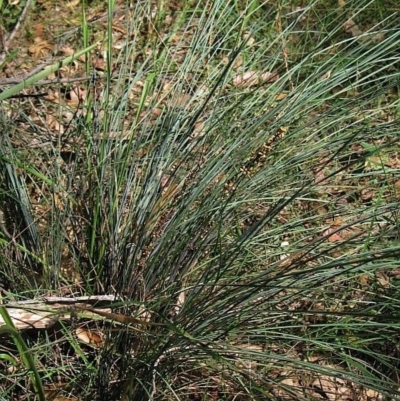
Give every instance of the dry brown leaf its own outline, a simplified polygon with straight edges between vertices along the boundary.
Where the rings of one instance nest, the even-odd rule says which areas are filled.
[[[75,54],[76,52],[75,50],[68,46],[63,46],[60,50],[67,56],[71,56]],[[86,58],[86,55],[81,55],[75,60],[78,60],[82,62],[85,62]],[[74,64],[76,64],[76,62],[74,59]]]
[[[364,201],[369,201],[373,199],[376,195],[376,190],[375,190],[372,188],[365,188],[361,190],[360,194],[360,198]]]
[[[381,156],[377,155],[373,156],[371,156],[367,158],[366,159],[364,165],[366,171],[368,171],[381,170],[383,165],[384,164]]]
[[[144,82],[140,80],[136,81],[138,82],[135,82],[131,89],[129,93],[129,99],[132,100],[138,100],[138,96],[141,96],[144,86]],[[148,98],[146,100],[146,105],[149,105]]]
[[[152,114],[154,114],[156,116],[160,116],[162,113],[162,109],[161,109],[157,107],[156,107],[151,110]]]
[[[54,193],[53,195],[54,203],[57,209],[63,211],[65,210],[65,205],[63,201],[57,193]]]
[[[362,35],[362,31],[361,30],[355,22],[350,18],[345,22],[344,27],[345,32],[350,34],[355,37],[358,36]]]
[[[244,61],[242,56],[239,55],[235,60],[233,66],[236,69],[240,68],[243,64]],[[228,61],[229,63],[229,58]]]
[[[378,43],[382,42],[385,38],[385,36],[383,32],[378,32],[373,35],[372,40],[374,43]]]
[[[335,242],[342,241],[343,239],[339,234],[337,231],[338,227],[339,226],[331,225],[332,226],[323,232],[323,236],[328,236],[327,241],[330,242]]]
[[[73,88],[66,94],[67,105],[76,106],[82,103],[87,97],[87,92],[84,88],[77,86]]]
[[[34,40],[34,44],[33,44],[28,48],[28,52],[33,56],[36,58],[40,57],[47,54],[47,50],[53,50],[53,46],[46,41],[39,37]]]
[[[276,95],[274,99],[277,101],[278,101],[282,100],[286,98],[288,94],[286,93],[279,93],[281,94]]]
[[[145,322],[150,322],[152,316],[151,312],[147,309],[145,307],[142,303],[139,307],[138,316],[139,319]]]
[[[195,123],[194,129],[191,135],[192,140],[194,138],[196,138],[203,137],[205,134],[206,133],[205,128],[205,124],[204,120],[199,120],[199,121]]]
[[[181,291],[179,294],[177,301],[172,311],[171,311],[174,316],[177,316],[180,312],[185,302],[186,296],[186,295],[185,291]]]
[[[382,287],[387,289],[390,288],[390,278],[382,271],[377,271],[375,274],[375,276],[378,282],[381,286]]]
[[[335,233],[331,235],[330,235],[328,239],[328,242],[336,242],[341,241],[343,240],[341,236],[339,234]]]
[[[169,177],[164,175],[161,179],[161,188],[163,189],[167,187],[169,179]]]
[[[190,94],[184,93],[174,93],[171,98],[169,102],[172,107],[183,108],[187,107],[190,103],[192,97]]]
[[[285,240],[281,243],[280,247],[284,250],[289,247],[289,242]],[[290,255],[286,253],[282,253],[280,256],[280,260],[282,261],[290,257]]]
[[[104,57],[100,56],[101,57],[97,57],[94,62],[94,68],[99,71],[105,71],[106,69],[106,61]]]
[[[75,335],[76,335],[78,339],[87,344],[97,347],[101,347],[104,345],[102,333],[100,331],[94,330],[90,330],[86,328],[80,327],[75,330]]]
[[[43,37],[44,31],[44,25],[42,23],[38,23],[33,27],[34,37]]]
[[[333,70],[330,70],[328,71],[324,74],[322,75],[320,79],[323,80],[329,79],[331,77],[332,71]]]
[[[66,2],[66,7],[69,8],[74,8],[80,5],[80,0],[73,0],[71,1],[67,3]]]
[[[366,389],[365,393],[366,399],[366,401],[377,401],[382,399],[384,398],[379,396],[381,395],[375,390],[371,389]]]
[[[59,102],[59,92],[53,91],[50,89],[49,88],[47,95],[46,94],[45,99],[51,101],[55,102]]]
[[[71,47],[67,46],[63,46],[60,50],[67,56],[72,56],[75,52]]]
[[[64,133],[64,127],[58,120],[56,116],[52,115],[47,115],[46,118],[46,122],[47,126],[53,133],[62,134]]]
[[[370,276],[367,274],[363,274],[359,276],[359,282],[361,286],[362,289],[367,289],[370,284]]]
[[[363,35],[364,33],[354,21],[351,18],[345,22],[344,27],[345,32],[350,34],[354,37],[357,37],[357,41],[362,42],[364,42],[371,38],[374,43],[378,43],[383,41],[385,36],[383,32],[376,32],[374,33],[368,32],[369,35]]]
[[[275,72],[266,72],[262,73],[258,71],[248,71],[244,73],[235,76],[232,81],[234,86],[244,88],[248,87],[262,83],[274,82],[279,78],[279,74]]]
[[[125,28],[123,27],[121,27],[115,24],[113,24],[112,27],[113,30],[117,32],[122,33],[125,37],[127,34],[127,32]]]

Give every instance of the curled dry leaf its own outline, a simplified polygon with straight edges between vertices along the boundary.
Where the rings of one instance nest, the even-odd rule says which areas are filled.
[[[96,58],[94,62],[94,68],[99,71],[105,71],[106,69],[106,61],[104,57],[100,56]]]
[[[34,44],[30,45],[28,49],[29,54],[36,58],[47,55],[48,52],[53,50],[53,46],[46,41],[39,37],[34,40]]]
[[[288,95],[287,93],[280,93],[276,95],[274,99],[277,101],[280,101],[285,99]]]
[[[45,99],[51,101],[55,102],[59,102],[59,92],[51,91],[53,90],[49,89],[47,95],[45,95]]]
[[[289,246],[289,242],[287,241],[283,241],[280,246],[281,246],[281,248],[285,250]],[[280,255],[280,260],[284,260],[290,256],[289,254],[285,253],[284,253]]]
[[[67,56],[71,56],[75,54],[76,52],[75,50],[68,46],[64,46],[60,49],[61,51],[61,52]],[[82,62],[85,62],[86,56],[87,55],[81,55],[76,59]],[[76,63],[76,61],[73,62]]]
[[[85,100],[87,96],[87,92],[84,88],[77,86],[73,88],[66,94],[66,99],[68,104],[76,106],[76,105],[80,104]]]
[[[60,49],[64,55],[68,56],[72,56],[75,52],[71,47],[68,46],[64,46]]]
[[[53,132],[57,132],[58,134],[62,134],[64,133],[64,129],[63,125],[59,123],[56,116],[48,115],[46,117],[46,122],[48,126]]]
[[[364,163],[364,167],[366,172],[374,171],[378,170],[382,170],[386,164],[384,161],[382,156],[378,155],[374,155],[374,156],[367,157]]]
[[[330,227],[323,232],[323,235],[328,237],[327,240],[329,242],[334,242],[343,241],[343,236],[344,230],[338,231],[342,225],[343,227],[343,222],[341,218],[337,218],[330,222]]]
[[[41,23],[39,23],[33,26],[33,36],[36,37],[43,37],[44,33],[44,25]]]
[[[344,27],[345,32],[350,34],[355,37],[358,36],[362,35],[362,31],[361,30],[355,22],[351,19],[350,19],[345,22]]]
[[[322,75],[320,79],[322,80],[329,79],[331,77],[332,71],[333,70],[330,70],[328,71],[324,74]]]
[[[129,98],[130,100],[138,98],[136,97],[141,94],[143,90],[144,84],[144,82],[139,80],[136,82],[135,82],[129,94]]]
[[[164,189],[166,188],[169,180],[169,177],[164,175],[161,179],[161,188]]]
[[[233,65],[235,69],[240,68],[243,64],[244,61],[242,56],[240,54],[235,60]],[[229,58],[228,61],[229,63]]]
[[[156,107],[151,110],[152,114],[154,114],[156,116],[160,116],[162,113],[162,109],[161,109],[157,107]]]
[[[375,274],[377,281],[381,286],[383,288],[389,289],[391,285],[390,281],[390,277],[387,275],[382,271],[377,271]]]
[[[262,73],[258,71],[248,71],[240,75],[236,75],[233,79],[233,85],[237,87],[241,87],[243,88],[248,87],[262,83],[274,82],[279,78],[279,74],[276,72],[266,72]]]
[[[152,316],[151,312],[147,309],[146,308],[142,303],[139,308],[138,318],[143,321],[146,322],[150,322]]]
[[[327,241],[330,242],[334,242],[343,241],[343,238],[338,234],[336,226],[332,226],[323,232],[323,236],[327,236]]]
[[[73,0],[69,2],[65,5],[69,8],[73,8],[77,7],[80,3],[80,0]]]
[[[171,97],[169,101],[170,106],[176,108],[184,108],[188,106],[188,104],[190,104],[192,97],[190,94],[184,93],[174,93]]]
[[[173,306],[172,314],[175,316],[177,316],[180,312],[185,302],[186,296],[186,295],[185,291],[181,291],[179,294],[177,301],[174,307]]]
[[[203,137],[205,134],[206,133],[205,128],[205,121],[202,119],[195,123],[193,131],[191,135],[191,139],[196,138]]]
[[[355,22],[350,18],[345,22],[344,27],[345,32],[352,35],[352,36],[357,38],[357,41],[362,42],[364,42],[370,39],[371,39],[373,43],[378,43],[383,41],[385,36],[383,32],[373,32],[375,33],[368,32],[363,32]],[[365,36],[365,33],[369,34]]]
[[[87,344],[97,347],[101,347],[104,345],[101,332],[94,330],[90,330],[82,327],[75,329],[75,335],[76,335],[78,339]]]

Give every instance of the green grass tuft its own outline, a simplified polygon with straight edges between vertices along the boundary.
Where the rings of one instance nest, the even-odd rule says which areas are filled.
[[[40,332],[31,345],[36,358],[44,360],[46,383],[63,382],[60,393],[97,400],[267,400],[332,399],[340,394],[353,399],[366,399],[367,392],[390,398],[400,397],[397,377],[398,363],[399,297],[398,260],[400,256],[398,218],[398,122],[399,44],[398,13],[385,11],[376,1],[348,0],[341,8],[337,3],[315,0],[307,2],[184,2],[175,7],[164,2],[135,4],[132,14],[127,8],[126,40],[123,46],[114,46],[112,17],[118,5],[109,0],[103,77],[88,84],[89,95],[80,102],[68,128],[68,159],[61,134],[47,146],[29,153],[15,142],[19,127],[2,145],[2,203],[16,198],[34,216],[30,223],[21,213],[8,217],[8,227],[35,226],[39,247],[28,246],[19,261],[9,250],[0,262],[6,289],[12,293],[59,294],[61,287],[67,295],[113,294],[121,303],[103,322],[77,316],[72,324],[61,322],[49,336]],[[35,196],[23,201],[6,179],[8,166],[13,166]],[[3,92],[2,126],[12,128],[12,96],[23,88],[18,85]],[[74,324],[103,336],[100,348],[80,341]],[[91,51],[89,37],[97,35],[82,18],[84,50],[65,60],[63,64]],[[117,318],[123,315],[148,320],[149,325],[121,324]],[[20,267],[21,283],[13,283],[15,265]],[[46,75],[43,71],[24,85],[32,86]],[[51,109],[62,116],[69,107],[61,104]],[[32,284],[32,266],[41,271]],[[250,71],[258,75],[252,84],[247,77]],[[85,61],[86,74],[90,66],[88,56]]]

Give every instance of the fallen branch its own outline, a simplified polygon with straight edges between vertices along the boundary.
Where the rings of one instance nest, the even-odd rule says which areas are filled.
[[[14,325],[18,330],[31,329],[31,328],[40,329],[47,329],[53,326],[59,320],[69,320],[73,316],[79,312],[86,311],[90,313],[86,316],[96,317],[100,316],[104,316],[113,320],[112,316],[123,316],[125,315],[111,313],[110,307],[112,303],[121,302],[112,295],[101,295],[99,296],[88,296],[72,298],[60,297],[49,297],[38,300],[29,300],[17,302],[11,302],[3,305],[7,310]],[[0,316],[0,327],[5,325],[4,319]],[[109,308],[100,308],[106,303]],[[137,323],[141,321],[139,319],[135,319]]]

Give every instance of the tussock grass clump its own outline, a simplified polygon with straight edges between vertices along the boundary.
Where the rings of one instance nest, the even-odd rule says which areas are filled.
[[[396,398],[398,393],[398,240],[398,95],[399,66],[397,14],[375,15],[376,2],[352,1],[339,6],[316,0],[306,6],[286,3],[190,2],[177,6],[136,4],[133,11],[125,8],[126,36],[123,42],[113,43],[113,2],[109,2],[108,37],[103,79],[95,79],[79,90],[80,100],[73,111],[68,104],[47,105],[46,112],[69,118],[67,127],[45,145],[27,151],[19,138],[30,116],[11,101],[3,104],[2,124],[9,129],[2,142],[2,206],[17,205],[4,223],[12,238],[3,238],[4,256],[0,262],[7,296],[60,295],[66,296],[112,294],[118,303],[103,321],[77,313],[73,322],[61,322],[50,332],[40,332],[29,343],[45,387],[57,383],[56,393],[87,399],[112,400],[267,400]],[[22,397],[18,372],[4,384],[4,393]],[[84,47],[99,33],[84,22]],[[84,341],[75,326],[101,338]],[[32,138],[42,127],[31,121]],[[92,71],[88,58],[85,71]]]

